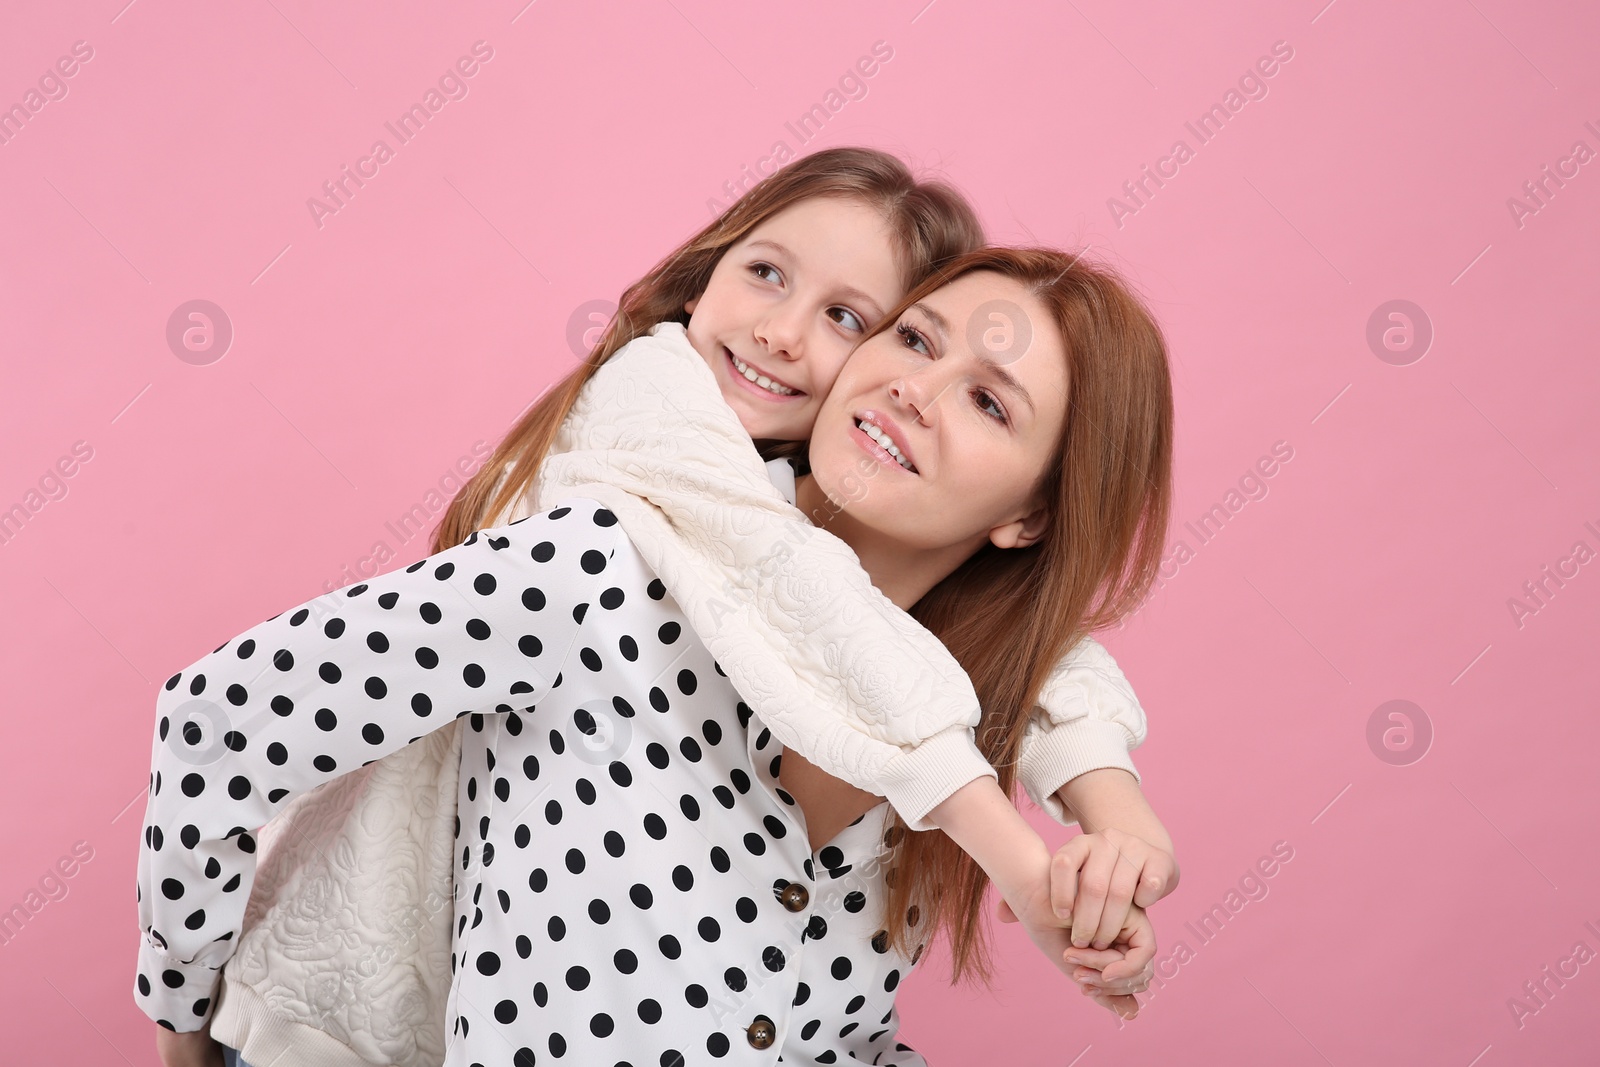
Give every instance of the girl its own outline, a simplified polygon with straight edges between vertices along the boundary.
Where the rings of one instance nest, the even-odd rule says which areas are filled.
[[[813,341],[805,352],[807,365],[817,367],[816,380],[798,378],[788,369],[790,397],[798,394],[806,405],[814,405],[814,399],[823,393],[830,375],[867,322],[880,315],[894,292],[894,268],[909,261],[914,275],[918,260],[925,261],[953,243],[973,242],[977,224],[966,225],[962,213],[966,208],[948,194],[936,195],[927,187],[911,186],[903,168],[883,155],[844,149],[834,154],[820,154],[786,169],[782,176],[787,182],[775,181],[751,194],[727,216],[668,261],[624,298],[624,309],[647,318],[655,313],[650,299],[666,306],[683,298],[671,293],[698,293],[706,288],[706,272],[719,264],[731,241],[767,216],[788,203],[803,204],[807,198],[832,196],[848,203],[853,197],[866,214],[856,221],[856,229],[869,231],[880,226],[891,231],[888,240],[878,240],[877,247],[892,246],[899,256],[880,270],[870,255],[848,259],[851,249],[847,241],[829,249],[829,256],[847,267],[845,277],[861,278],[861,285],[846,299],[857,306],[828,306],[830,321],[838,330],[825,339],[835,345],[831,367],[821,341]],[[1072,747],[1061,746],[1065,757],[1037,762],[1048,773],[1060,774],[1054,781],[1060,782],[1070,776],[1069,786],[1095,776],[1082,772],[1095,766],[1124,766],[1131,771],[1131,763],[1126,763],[1126,736],[1142,737],[1142,716],[1131,725],[1084,717],[1072,723],[1079,736]],[[547,400],[518,431],[526,445],[525,429],[539,429],[539,418],[544,415],[544,429],[552,430],[565,412],[560,410],[561,396],[557,394],[555,406]],[[1105,680],[1095,675],[1115,675],[1113,686],[1126,689],[1108,656],[1103,664],[1079,674],[1085,676],[1078,686]],[[1051,786],[1037,791],[1029,784],[1029,790],[1059,817],[1065,813]],[[398,765],[411,753],[398,751],[393,757],[384,758],[374,770],[373,782],[390,765]],[[485,476],[463,496],[470,500],[477,490],[477,507],[481,507],[489,483]],[[624,338],[616,325],[602,347],[602,355],[614,351]],[[812,284],[803,269],[797,278],[789,278],[783,288],[793,291]],[[502,454],[538,454],[538,448],[514,448],[514,439],[502,447]],[[1138,708],[1128,692],[1125,700],[1126,710],[1138,716]],[[770,437],[795,434],[780,427],[768,427]],[[1115,741],[1118,751],[1106,760],[1106,741]],[[741,412],[741,418],[761,418],[759,407],[752,413]],[[1082,728],[1104,726],[1106,733],[1093,734]],[[1057,728],[1060,742],[1075,732]],[[441,530],[439,539],[453,539],[453,535]],[[1024,782],[1029,766],[1024,748]],[[437,925],[443,928],[448,917],[441,915]],[[463,514],[460,500],[452,514]],[[493,462],[485,469],[485,475],[499,465]],[[627,314],[619,315],[618,323],[627,323]],[[758,422],[747,422],[759,435]],[[701,325],[711,321],[702,315],[698,316]],[[297,844],[293,837],[282,845],[293,846]],[[1078,806],[1088,809],[1087,797]],[[765,274],[777,274],[769,265]],[[1037,749],[1047,750],[1051,747],[1042,743]],[[1090,829],[1090,821],[1085,816],[1085,829]],[[546,417],[555,410],[554,421]],[[963,211],[956,211],[950,205],[958,205]],[[1094,764],[1096,756],[1106,761]],[[425,745],[414,745],[413,749],[424,749]],[[808,419],[801,420],[808,430]],[[817,843],[828,840],[825,834]]]
[[[745,706],[608,510],[577,497],[521,522],[480,532],[421,563],[349,590],[336,617],[308,627],[309,606],[265,622],[170,679],[157,705],[165,725],[192,699],[220,691],[228,703],[224,753],[204,766],[178,759],[184,743],[157,742],[149,840],[141,853],[141,910],[154,919],[140,963],[140,997],[172,1026],[200,1027],[217,965],[228,956],[254,863],[250,834],[294,795],[407,743],[406,736],[463,716],[462,892],[455,908],[448,1063],[529,1063],[573,1053],[577,1063],[674,1062],[778,1049],[786,1060],[922,1062],[894,1039],[893,991],[921,953],[899,949],[959,916],[955,945],[972,944],[978,903],[883,910],[884,895],[909,885],[922,892],[946,871],[908,865],[881,804],[864,812],[812,858],[803,809],[781,788],[781,761],[766,725]],[[976,560],[1012,573],[1026,602],[1071,595],[1067,501],[1098,498],[1103,456],[1072,453],[1088,434],[1132,457],[1159,439],[1166,379],[1158,332],[1113,280],[1057,254],[990,251],[967,257],[914,296],[858,350],[818,413],[809,473],[796,484],[802,506],[838,494],[856,456],[852,413],[866,405],[893,418],[928,464],[921,478],[853,503],[846,536],[876,578],[890,559],[897,604],[939,604]],[[996,298],[1021,306],[1036,325],[1035,349],[1014,364],[1016,432],[996,437],[966,399],[972,385],[1001,391],[992,367],[956,336],[940,340],[931,323],[959,320]],[[1006,698],[1018,669],[1036,686],[1053,662],[1016,656],[1030,630],[1076,627],[1082,617],[1014,610],[995,632],[964,636],[961,619],[930,619],[967,653],[995,722],[1020,735],[1031,695]],[[1049,929],[1048,858],[1041,846],[1025,859],[1034,877],[999,890],[1034,930]],[[628,750],[602,766],[573,744],[599,707],[611,707],[635,732]],[[1114,500],[1146,506],[1150,472],[1128,465]],[[999,547],[1038,510],[1040,553]],[[1125,604],[1117,571],[1080,578]],[[1157,548],[1123,542],[1102,558],[1154,559]],[[1139,523],[1107,522],[1130,539]]]

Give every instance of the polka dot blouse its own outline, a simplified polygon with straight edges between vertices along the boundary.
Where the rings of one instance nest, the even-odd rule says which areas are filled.
[[[318,599],[261,623],[167,680],[160,696],[137,884],[141,933],[135,992],[139,1007],[163,1026],[186,1032],[202,1027],[242,922],[256,867],[253,833],[297,796],[463,717],[446,1067],[531,1067],[535,1064],[659,1067],[712,1062],[923,1064],[921,1056],[897,1041],[896,989],[916,963],[887,946],[883,910],[888,804],[878,805],[813,854],[800,808],[778,783],[781,747],[734,690],[609,512],[591,500],[569,499],[554,509],[473,536],[416,564]]]

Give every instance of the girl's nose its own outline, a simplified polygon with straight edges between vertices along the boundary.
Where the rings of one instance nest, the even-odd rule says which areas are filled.
[[[803,351],[801,337],[803,332],[795,315],[779,311],[769,316],[758,324],[754,332],[756,339],[772,353],[790,362],[801,358]]]

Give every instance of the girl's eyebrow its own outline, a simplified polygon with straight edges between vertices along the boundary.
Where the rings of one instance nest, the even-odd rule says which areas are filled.
[[[848,298],[852,299],[865,306],[875,317],[882,318],[885,313],[878,301],[860,289],[853,286],[843,285],[838,288],[838,292]],[[784,245],[771,239],[763,238],[751,242],[745,247],[752,248],[764,246],[773,250],[783,256],[795,258],[794,253]]]

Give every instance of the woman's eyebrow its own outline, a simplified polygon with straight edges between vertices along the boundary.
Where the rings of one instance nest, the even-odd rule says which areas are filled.
[[[978,360],[991,370],[1009,390],[1017,394],[1028,407],[1031,412],[1035,411],[1035,407],[1030,394],[1020,381],[1005,367],[985,355],[979,355]]]
[[[939,334],[941,342],[947,342],[950,331],[948,321],[939,313],[924,303],[919,301],[910,307],[919,311],[931,321]]]
[[[1018,378],[1003,365],[981,352],[974,352],[975,357],[998,378],[1007,389],[1019,396],[1031,412],[1035,410],[1035,406],[1029,393]],[[930,319],[939,335],[942,343],[947,344],[950,333],[949,321],[942,315],[924,303],[919,302],[911,306]]]

